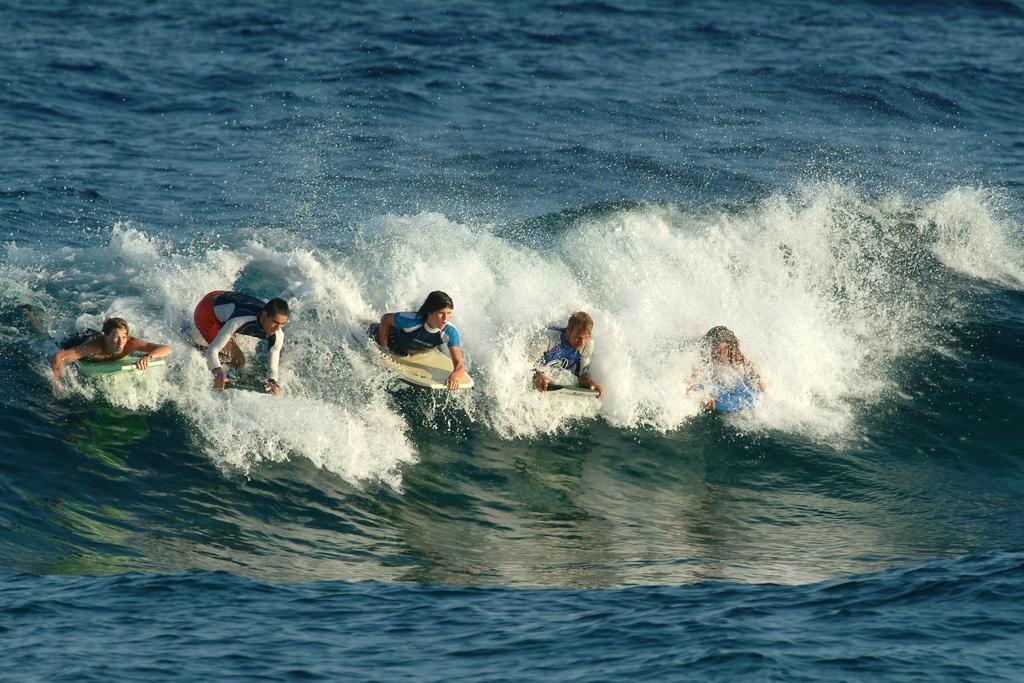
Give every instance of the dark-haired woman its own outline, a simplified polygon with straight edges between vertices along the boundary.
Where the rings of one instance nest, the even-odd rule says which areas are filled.
[[[381,317],[379,326],[371,330],[380,346],[398,355],[407,355],[427,351],[442,345],[447,346],[454,368],[446,382],[447,389],[456,389],[466,373],[462,357],[459,330],[450,323],[454,306],[452,298],[442,291],[432,291],[417,312],[404,312],[386,313]]]

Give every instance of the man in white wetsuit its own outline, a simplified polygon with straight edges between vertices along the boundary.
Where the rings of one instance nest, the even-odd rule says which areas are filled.
[[[249,295],[232,291],[214,291],[206,295],[195,308],[194,317],[196,329],[207,343],[205,354],[208,366],[213,374],[215,388],[222,389],[231,381],[220,363],[220,353],[225,352],[229,359],[228,363],[235,369],[241,368],[246,362],[245,357],[233,339],[235,333],[267,340],[270,352],[265,390],[277,396],[282,393],[278,381],[278,371],[280,352],[284,342],[283,328],[289,317],[288,302],[277,297],[266,302]]]

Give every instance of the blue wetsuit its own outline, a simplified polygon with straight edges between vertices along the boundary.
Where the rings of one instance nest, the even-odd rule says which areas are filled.
[[[542,371],[546,368],[555,368],[567,370],[577,377],[589,374],[594,345],[593,340],[589,338],[582,351],[572,346],[567,339],[566,328],[555,326],[549,326],[546,331],[547,347],[537,364],[536,369]]]
[[[389,336],[388,344],[393,352],[403,355],[425,351],[443,344],[451,348],[461,346],[459,330],[450,323],[438,330],[428,327],[423,318],[414,312],[401,312],[393,314],[394,320],[394,327]]]

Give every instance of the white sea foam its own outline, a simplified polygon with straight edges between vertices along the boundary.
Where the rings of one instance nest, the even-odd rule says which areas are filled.
[[[668,205],[595,210],[574,219],[553,218],[526,242],[507,238],[492,225],[459,223],[437,213],[382,217],[360,226],[344,248],[320,246],[280,230],[230,249],[166,244],[131,223],[116,225],[106,246],[43,255],[8,245],[0,294],[8,300],[29,298],[56,308],[48,320],[74,320],[74,327],[97,326],[110,314],[128,318],[137,336],[170,342],[175,351],[166,373],[109,395],[114,404],[148,409],[168,400],[195,425],[193,441],[217,463],[244,469],[266,462],[300,455],[354,483],[378,479],[399,487],[401,466],[416,459],[405,419],[394,400],[393,382],[376,361],[362,330],[386,311],[415,310],[429,291],[442,288],[455,299],[455,319],[478,388],[449,407],[509,438],[530,438],[600,418],[619,428],[676,429],[700,413],[700,398],[685,388],[698,359],[696,340],[713,325],[731,327],[768,389],[755,409],[735,418],[747,428],[786,430],[825,440],[850,436],[859,406],[899,392],[896,374],[901,354],[932,343],[931,332],[943,317],[957,316],[956,293],[949,293],[950,269],[1003,286],[1022,286],[1021,231],[983,191],[957,189],[931,202],[915,202],[895,196],[877,200],[836,184],[812,186],[741,208],[684,209]],[[181,333],[196,303],[208,290],[229,288],[288,298],[293,305],[281,370],[286,394],[281,400],[256,393],[211,391],[204,362]],[[531,347],[546,323],[563,323],[573,310],[588,310],[596,321],[593,375],[607,388],[604,400],[538,394],[530,386]],[[266,353],[260,350],[252,360],[255,372]]]
[[[936,241],[933,251],[946,265],[965,274],[1016,289],[1024,288],[1024,255],[1021,248],[1024,232],[1021,226],[1006,216],[1002,207],[1003,199],[991,191],[974,188],[955,188],[934,201],[928,203],[920,213],[917,226],[925,234],[934,233]]]

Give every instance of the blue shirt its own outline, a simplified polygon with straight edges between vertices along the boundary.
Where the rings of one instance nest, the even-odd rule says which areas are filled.
[[[563,327],[551,326],[546,329],[547,348],[542,355],[537,365],[537,369],[543,371],[544,368],[557,368],[567,370],[577,377],[589,374],[594,345],[593,339],[588,339],[581,352],[570,344],[566,334],[567,330]]]
[[[425,323],[424,319],[414,312],[400,312],[394,314],[394,324],[398,339],[405,347],[425,350],[445,344],[450,348],[460,346],[460,337],[458,329],[449,323],[439,330],[429,328]]]

